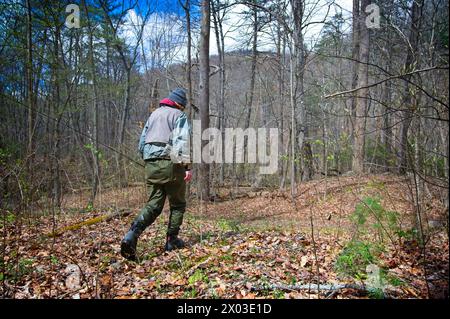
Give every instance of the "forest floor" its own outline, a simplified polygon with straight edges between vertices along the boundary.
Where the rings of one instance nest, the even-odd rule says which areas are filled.
[[[81,192],[66,196],[61,213],[25,216],[19,222],[6,216],[0,229],[4,235],[0,291],[3,296],[17,298],[360,298],[372,298],[380,295],[349,287],[335,291],[308,289],[301,285],[317,285],[356,284],[364,288],[366,264],[374,264],[381,268],[381,289],[388,298],[448,298],[449,250],[448,225],[441,224],[445,219],[440,201],[431,194],[425,209],[426,243],[424,252],[414,237],[408,237],[407,229],[414,211],[410,196],[411,192],[405,177],[386,174],[375,175],[336,177],[299,184],[296,200],[292,201],[289,193],[266,190],[255,192],[246,191],[240,198],[227,199],[227,190],[223,190],[216,203],[200,204],[194,200],[189,202],[181,233],[187,244],[186,248],[170,252],[163,252],[168,216],[167,205],[155,224],[148,228],[141,237],[138,245],[139,263],[125,261],[120,255],[120,241],[145,200],[145,187],[138,186],[120,190],[108,189],[100,193],[93,209],[85,209],[87,194]],[[117,217],[73,230],[68,230],[56,237],[47,236],[54,231],[120,209],[130,212],[127,216]],[[389,218],[370,223],[350,218],[355,211],[364,212],[365,205],[380,218],[395,211],[395,226]],[[355,242],[356,234],[363,245],[349,246],[349,242]],[[370,212],[365,217],[369,222]]]

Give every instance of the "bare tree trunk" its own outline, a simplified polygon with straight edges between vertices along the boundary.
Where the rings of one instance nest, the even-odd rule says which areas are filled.
[[[414,183],[416,190],[416,214],[412,216],[412,222],[413,228],[419,231],[420,238],[424,239],[423,238],[422,225],[422,213],[424,193],[424,181],[420,176],[425,175],[422,169],[421,152],[421,148],[423,144],[422,131],[421,118],[419,106],[419,100],[420,96],[418,96],[419,92],[415,92],[412,98],[412,102],[414,106],[418,113],[415,115],[414,120],[415,123],[414,132],[415,145],[413,157],[415,174],[414,175],[415,180]]]
[[[303,179],[304,181],[308,181],[312,179],[314,174],[314,166],[313,155],[312,151],[311,144],[308,140],[305,140],[303,144],[302,152],[303,158]]]
[[[159,101],[158,94],[158,86],[159,80],[160,79],[156,78],[152,86],[151,94],[151,98],[148,109],[148,114],[151,114],[158,106]]]
[[[405,79],[405,85],[402,102],[402,106],[406,109],[402,110],[403,119],[401,131],[401,141],[399,159],[399,172],[402,174],[406,173],[408,166],[408,131],[412,121],[412,116],[411,95],[409,81],[412,75],[407,75]],[[417,53],[419,38],[419,32],[421,23],[423,0],[412,1],[411,14],[411,25],[409,39],[409,51],[408,49],[404,68],[405,72],[409,72],[414,69],[417,61],[416,53]]]
[[[254,101],[256,77],[256,73],[258,53],[258,15],[257,0],[252,0],[246,5],[248,5],[252,14],[252,24],[253,28],[252,33],[252,52],[251,59],[250,82],[250,87],[248,91],[245,96],[245,106],[247,111],[245,116],[244,125],[244,129],[250,128],[251,122],[252,112]],[[244,151],[244,162],[247,162],[248,158],[248,138],[246,135],[244,138],[243,153]],[[245,180],[247,180],[248,174],[248,166],[244,164],[239,166],[242,168],[241,177]]]
[[[192,101],[193,97],[192,82],[192,52],[191,54],[192,48],[192,44],[191,21],[190,12],[191,8],[191,4],[190,0],[185,0],[184,4],[181,0],[179,0],[179,3],[182,7],[185,13],[186,19],[187,44],[186,52],[187,56],[187,63],[185,72],[187,87],[187,107],[188,117],[190,121],[192,118]]]
[[[34,131],[36,115],[36,112],[33,94],[33,60],[32,37],[32,21],[31,0],[26,0],[27,14],[27,52],[26,71],[27,93],[28,117],[28,138],[27,153],[29,157],[29,164],[31,164],[33,160],[34,156]],[[29,173],[32,173],[32,169],[29,169]]]
[[[284,166],[284,170],[282,171],[282,175],[280,185],[280,189],[283,190],[284,190],[286,182],[288,169],[289,166],[287,162]],[[286,151],[286,155],[288,159],[290,155],[290,148],[289,148],[291,141],[291,135],[289,130],[288,139],[286,144],[287,146]],[[292,189],[291,190],[292,192]]]
[[[301,154],[303,150],[303,144],[305,136],[305,106],[303,102],[304,84],[304,71],[305,61],[303,37],[302,32],[302,28],[304,9],[304,2],[302,1],[290,0],[291,4],[294,22],[293,35],[293,46],[291,52],[291,112],[292,129],[291,136],[291,193],[295,194],[296,172],[297,166],[296,168],[295,158],[296,154]],[[299,165],[298,170],[301,171],[301,165]]]
[[[284,127],[283,116],[284,116],[283,111],[283,75],[282,71],[281,42],[281,26],[277,23],[277,35],[276,50],[276,54],[278,66],[277,72],[278,82],[278,103],[280,110],[280,119],[278,122],[278,126],[280,130],[281,134],[279,134],[279,145],[283,146],[283,135]],[[284,189],[284,181],[280,177],[280,189]],[[280,171],[283,172],[284,165],[284,161],[281,161]],[[282,154],[284,153],[283,149]]]
[[[257,16],[258,11],[256,6],[252,6],[253,14],[253,25],[252,48],[251,68],[250,81],[250,86],[248,98],[247,100],[246,98],[247,116],[245,122],[245,129],[249,128],[251,119],[253,105],[255,85],[256,73],[257,60],[258,54],[257,47],[258,49],[258,14]],[[244,153],[246,157],[247,155],[248,141],[246,136],[244,139]],[[253,3],[256,4],[258,0],[253,0]],[[246,174],[244,170],[244,177]]]
[[[392,88],[391,87],[390,82],[386,82],[384,85],[383,103],[385,104],[383,108],[383,132],[382,134],[384,147],[386,154],[384,161],[384,165],[386,166],[387,171],[391,171],[392,161],[392,144],[393,140],[391,124],[390,125],[391,99],[391,92]],[[390,71],[390,67],[388,65],[388,71]]]
[[[187,75],[188,95],[188,100],[189,118],[191,121],[192,117],[192,104],[193,100],[192,77],[192,59],[191,55],[192,43],[191,24],[190,11],[190,0],[186,0],[185,9],[186,16],[187,38],[187,60],[188,58],[187,72],[186,77]]]
[[[247,103],[248,109],[245,128],[246,127],[247,129],[250,125],[251,116],[251,112],[253,105],[254,93],[255,87],[256,69],[257,57],[258,53],[257,49],[258,33],[258,23],[257,8],[253,6],[253,32],[252,49],[251,70],[251,74],[249,96]],[[256,0],[253,1],[256,3]]]
[[[180,1],[186,16],[187,41],[187,67],[186,71],[187,93],[187,112],[188,118],[190,123],[192,123],[193,115],[193,99],[192,76],[192,59],[191,55],[192,45],[191,22],[190,13],[191,7],[190,0],[186,0],[184,4]],[[188,183],[186,187],[186,194],[189,196],[191,188],[191,183]],[[190,145],[192,145],[192,136],[190,136]]]
[[[393,144],[394,140],[393,136],[393,132],[391,124],[391,115],[393,108],[391,107],[392,101],[392,82],[387,80],[382,87],[383,91],[382,99],[384,106],[382,107],[383,111],[382,138],[382,144],[384,147],[386,155],[384,159],[384,164],[387,171],[392,171],[392,167],[394,164],[393,160],[394,149]],[[390,59],[392,52],[393,52],[392,47],[388,41],[382,49],[384,54],[383,58],[386,60],[386,69],[390,74],[392,67],[392,59]],[[394,5],[394,0],[390,0],[388,3],[388,8],[385,13],[386,19],[391,19],[393,15]]]
[[[92,187],[90,200],[90,204],[93,205],[99,187],[100,179],[99,149],[98,136],[98,104],[97,81],[95,71],[94,51],[93,42],[93,30],[89,16],[86,4],[85,5],[85,12],[87,19],[88,23],[89,35],[89,53],[90,75],[90,79],[92,83],[93,94],[92,123],[92,132],[89,132],[90,139],[91,143],[91,152],[93,165],[92,166]]]
[[[125,137],[126,119],[127,121],[129,111],[130,103],[131,79],[131,68],[126,67],[126,87],[125,91],[124,102],[121,115],[119,129],[119,149],[121,153],[123,151],[123,145]],[[128,182],[127,179],[125,166],[125,162],[122,155],[118,152],[116,162],[117,162],[119,173],[119,180],[122,187],[126,186]]]
[[[368,81],[369,44],[370,38],[369,31],[366,25],[364,12],[366,7],[370,4],[370,0],[362,0],[361,5],[361,13],[359,16],[359,33],[360,37],[359,52],[359,60],[361,63],[358,69],[358,87],[364,87],[357,91],[356,106],[356,112],[354,136],[353,150],[352,169],[354,173],[362,173],[364,170],[364,152],[365,130],[365,120],[369,96],[369,92],[367,87]]]
[[[449,122],[442,122],[440,126],[439,125],[439,130],[440,140],[443,148],[443,152],[445,152],[444,161],[443,175],[447,180],[449,177],[449,126]]]
[[[325,176],[326,179],[328,175],[328,137],[327,124],[327,120],[325,111],[323,111],[323,128],[322,132],[323,136],[323,173]]]
[[[62,194],[61,185],[61,175],[59,159],[60,129],[60,121],[62,114],[60,114],[60,67],[61,63],[59,56],[59,51],[60,29],[57,25],[54,35],[54,63],[53,70],[54,88],[53,97],[52,118],[57,120],[52,122],[51,145],[52,184],[53,192],[52,196],[53,202],[56,207],[61,207]]]
[[[220,14],[220,3],[218,2],[216,7],[215,1],[211,1],[211,7],[213,11],[213,20],[216,38],[216,42],[219,56],[219,66],[220,70],[219,75],[219,98],[218,105],[219,120],[218,122],[223,142],[225,139],[225,84],[226,86],[225,77],[225,54],[224,37],[222,25],[222,20]],[[222,185],[224,182],[224,163],[220,163],[219,179],[219,183]],[[222,155],[225,154],[225,143],[222,142]]]
[[[285,88],[283,67],[286,61],[286,38],[283,34],[280,25],[278,24],[277,34],[278,38],[277,50],[278,60],[278,80],[279,82],[278,91],[280,107],[280,144],[282,148],[282,154],[287,155],[289,151],[289,142],[287,143],[287,147],[284,147],[284,132],[285,128],[284,113],[284,92]],[[286,180],[286,175],[288,163],[283,160],[281,163],[281,169],[280,190],[283,190],[285,188]],[[290,134],[288,137],[288,142],[290,139]]]
[[[296,138],[295,134],[296,130],[296,121],[295,112],[296,108],[295,107],[296,103],[294,87],[294,62],[293,55],[291,52],[290,57],[290,91],[291,113],[291,118],[290,141],[290,171],[291,175],[290,178],[290,182],[291,190],[290,188],[292,199],[296,194],[296,181],[295,176],[296,176],[295,172],[296,168],[295,162],[296,146],[295,148],[296,142]]]
[[[201,5],[202,11],[200,45],[200,72],[199,95],[199,103],[201,127],[204,130],[210,127],[209,110],[209,51],[210,29],[210,4],[209,0],[202,0]],[[209,163],[205,162],[202,155],[202,160],[199,177],[200,187],[199,191],[202,195],[202,199],[208,200],[210,196],[210,167]],[[202,141],[202,152],[208,141]]]
[[[360,0],[353,0],[352,25],[352,57],[353,61],[352,62],[352,89],[355,89],[357,87],[358,79],[359,57],[360,35],[359,36],[360,22],[359,24],[360,16]],[[351,100],[351,114],[350,119],[353,128],[356,117],[356,106],[357,92],[355,92]],[[354,133],[352,129],[352,135]]]

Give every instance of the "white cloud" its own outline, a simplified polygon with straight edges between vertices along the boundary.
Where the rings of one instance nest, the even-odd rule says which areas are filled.
[[[151,14],[146,22],[143,32],[142,41],[143,48],[147,64],[149,68],[154,67],[164,67],[171,63],[176,62],[184,61],[186,57],[186,34],[180,17],[174,14],[161,12]],[[126,43],[132,47],[136,45],[137,38],[139,30],[143,23],[143,18],[136,14],[134,10],[130,10],[126,18],[126,21],[120,31],[120,36],[125,39]],[[138,53],[142,54],[142,47]]]

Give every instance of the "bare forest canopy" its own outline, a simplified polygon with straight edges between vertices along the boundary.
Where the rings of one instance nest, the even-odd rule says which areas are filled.
[[[448,219],[449,137],[449,42],[448,0],[354,0],[349,8],[349,1],[329,0],[180,0],[176,1],[136,0],[63,0],[59,1],[3,0],[0,4],[0,203],[4,230],[22,214],[38,217],[67,211],[67,203],[79,197],[78,210],[91,213],[112,206],[102,200],[102,192],[129,191],[144,184],[143,162],[137,148],[140,133],[149,115],[175,87],[187,89],[188,101],[186,112],[190,120],[199,120],[204,128],[217,128],[224,137],[226,128],[278,128],[277,173],[259,175],[259,163],[194,163],[194,178],[188,190],[191,199],[219,202],[270,197],[294,205],[293,214],[300,209],[296,201],[304,196],[302,189],[318,181],[361,176],[391,176],[410,192],[407,219],[420,238],[424,240],[427,208],[439,206],[440,218]],[[0,273],[2,282],[8,272],[4,246]],[[88,216],[101,223],[115,221],[115,211],[106,217]],[[121,209],[138,209],[129,200]],[[70,223],[57,226],[58,230],[72,229]],[[76,229],[84,227],[83,218],[76,221]],[[57,232],[47,225],[44,234]],[[320,196],[325,202],[328,193],[326,189]],[[335,209],[327,209],[326,216],[334,214]],[[76,9],[66,10],[71,3]],[[249,146],[246,139],[244,153]],[[272,240],[258,237],[263,242]]]

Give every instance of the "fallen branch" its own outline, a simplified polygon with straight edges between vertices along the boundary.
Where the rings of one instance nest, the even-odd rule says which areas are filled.
[[[55,231],[47,234],[47,236],[52,237],[56,237],[61,236],[64,232],[76,230],[82,228],[82,227],[92,225],[101,222],[108,221],[112,219],[121,216],[121,217],[130,215],[132,211],[119,210],[121,211],[116,211],[112,213],[88,219],[84,221],[71,225],[58,229]]]
[[[92,186],[87,186],[85,187],[81,187],[76,189],[72,189],[71,192],[76,194],[81,193],[92,190]],[[147,185],[143,182],[128,182],[127,185],[129,187],[143,187]],[[115,188],[115,186],[111,185],[105,186],[104,184],[102,187],[103,190],[114,190]]]
[[[277,284],[269,284],[269,285],[257,287],[253,287],[250,289],[254,291],[275,290],[285,290],[289,291],[306,290],[311,290],[319,292],[321,291],[328,292],[333,295],[340,290],[345,289],[351,289],[360,291],[365,293],[369,293],[378,292],[378,289],[362,285],[352,284],[325,284],[321,285],[315,284],[291,285]],[[383,289],[383,293],[385,297],[387,297],[386,290],[387,289]]]
[[[211,256],[206,259],[207,260],[202,261],[195,265],[190,268],[186,273],[187,276],[192,276],[196,269],[201,268],[212,260],[215,256]]]
[[[273,290],[277,289],[280,290],[285,290],[292,291],[303,290],[326,291],[335,291],[345,289],[351,289],[358,290],[366,292],[370,290],[364,286],[360,285],[352,284],[325,284],[321,285],[315,284],[288,285],[280,284],[269,284],[271,285],[256,287],[252,287],[251,291],[252,290],[256,291]]]

